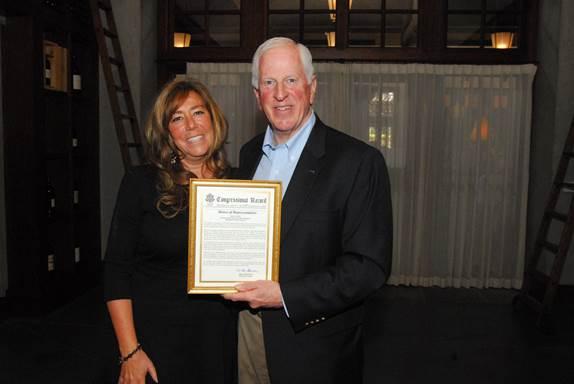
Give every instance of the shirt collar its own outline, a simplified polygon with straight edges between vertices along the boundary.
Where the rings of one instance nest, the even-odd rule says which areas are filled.
[[[267,154],[268,151],[276,149],[282,145],[286,146],[287,150],[300,146],[301,144],[305,144],[316,121],[316,117],[313,110],[310,116],[299,131],[294,134],[287,142],[278,145],[274,144],[272,127],[268,124],[266,131],[262,147],[262,150]]]

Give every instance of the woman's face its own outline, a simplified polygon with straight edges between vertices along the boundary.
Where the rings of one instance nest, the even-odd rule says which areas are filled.
[[[195,168],[203,162],[202,158],[209,150],[212,146],[214,141],[214,131],[210,115],[202,98],[195,92],[191,92],[178,107],[169,120],[169,132],[176,146],[181,152],[183,156],[180,160],[185,168],[190,171]]]

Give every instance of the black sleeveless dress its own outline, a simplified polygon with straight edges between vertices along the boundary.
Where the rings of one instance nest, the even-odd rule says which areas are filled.
[[[106,301],[117,299],[131,299],[137,336],[145,351],[155,365],[160,383],[195,383],[224,384],[236,382],[236,310],[218,295],[188,295],[186,290],[188,235],[188,212],[182,213],[171,219],[164,218],[157,210],[155,206],[158,195],[156,188],[156,172],[154,167],[147,165],[133,168],[125,175],[121,184],[112,221],[104,263],[104,293]],[[110,380],[116,383],[120,369],[115,369]],[[113,358],[117,359],[117,347]]]

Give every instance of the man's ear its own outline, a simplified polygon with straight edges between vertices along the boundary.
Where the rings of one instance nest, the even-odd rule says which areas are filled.
[[[310,84],[310,105],[313,105],[316,93],[317,81],[315,74]]]
[[[257,88],[253,88],[254,94],[256,98],[257,102],[257,104],[260,110],[263,111],[260,99],[260,94],[258,89]]]

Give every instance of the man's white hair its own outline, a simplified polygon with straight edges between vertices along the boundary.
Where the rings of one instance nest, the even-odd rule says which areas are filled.
[[[258,47],[252,59],[252,85],[255,89],[259,89],[259,65],[261,57],[264,53],[271,49],[283,46],[293,46],[297,48],[307,81],[310,85],[314,75],[314,70],[312,60],[312,56],[308,48],[302,44],[296,42],[289,38],[283,37],[275,37],[267,40]]]

